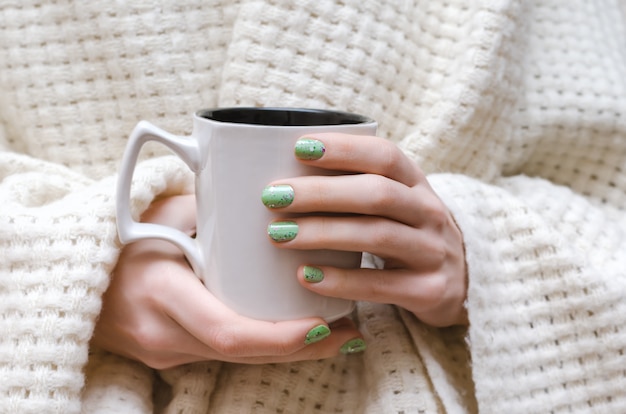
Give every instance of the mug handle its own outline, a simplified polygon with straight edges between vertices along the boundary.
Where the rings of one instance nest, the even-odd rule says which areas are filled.
[[[195,174],[200,170],[201,160],[198,141],[192,136],[176,136],[161,129],[146,121],[140,121],[130,135],[122,161],[118,178],[116,200],[116,208],[118,237],[123,244],[129,243],[143,239],[159,239],[169,241],[182,250],[196,274],[200,275],[203,268],[203,259],[194,239],[177,229],[159,224],[137,222],[132,218],[130,206],[130,192],[133,174],[141,147],[148,141],[154,141],[159,142],[168,147],[185,162]]]

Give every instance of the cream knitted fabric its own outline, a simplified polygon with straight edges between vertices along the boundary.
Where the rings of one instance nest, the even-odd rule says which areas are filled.
[[[0,3],[0,379],[0,412],[171,413],[289,413],[626,412],[626,162],[626,10],[620,0],[467,1],[282,0],[176,1],[94,2],[21,0]],[[380,121],[379,134],[395,141],[428,173],[431,184],[452,211],[464,235],[469,279],[469,329],[430,329],[402,310],[387,305],[360,303],[354,316],[369,346],[365,353],[321,361],[251,366],[211,362],[189,365],[156,373],[141,364],[88,348],[103,294],[118,254],[112,198],[115,172],[129,132],[137,121],[145,118],[176,134],[190,133],[190,114],[201,107],[235,105],[325,107],[364,113]],[[136,215],[158,195],[190,192],[192,179],[184,165],[157,146],[147,148],[132,187]]]

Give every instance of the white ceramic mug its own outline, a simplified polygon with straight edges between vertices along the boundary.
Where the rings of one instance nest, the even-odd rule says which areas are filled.
[[[177,136],[164,131],[145,121],[139,122],[129,139],[120,170],[117,192],[117,214],[119,238],[124,244],[150,237],[170,241],[183,251],[195,272],[214,295],[238,314],[261,320],[276,321],[316,316],[332,321],[350,313],[353,308],[352,301],[318,295],[299,285],[296,276],[298,266],[304,264],[354,268],[360,265],[361,253],[323,250],[305,251],[277,248],[268,241],[267,226],[274,219],[285,216],[278,211],[270,211],[260,202],[263,189],[273,180],[305,175],[328,175],[337,173],[301,165],[294,157],[294,146],[298,138],[306,134],[324,132],[340,132],[359,135],[374,135],[377,122],[359,115],[333,111],[291,108],[218,108],[198,111],[193,118],[194,127],[191,136]],[[132,218],[129,206],[132,176],[141,146],[148,141],[158,141],[174,151],[196,175],[197,231],[195,239],[168,226],[137,222]]]

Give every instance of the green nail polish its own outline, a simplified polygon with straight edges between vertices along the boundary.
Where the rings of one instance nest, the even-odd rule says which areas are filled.
[[[295,147],[294,151],[297,158],[304,160],[315,160],[319,159],[323,156],[325,152],[325,148],[324,144],[320,141],[315,139],[307,138],[302,138],[297,141]]]
[[[295,222],[291,221],[281,221],[277,222],[270,223],[267,229],[268,234],[271,239],[277,242],[286,242],[292,240],[297,236],[298,230],[298,226]]]
[[[307,345],[320,341],[329,336],[331,332],[329,328],[325,325],[318,325],[310,330],[306,335],[304,343]]]
[[[304,279],[308,282],[313,283],[317,283],[321,282],[324,278],[324,274],[322,270],[316,267],[310,266],[304,266],[303,272],[304,274]]]
[[[280,208],[285,207],[289,205],[293,202],[294,196],[294,192],[293,188],[289,185],[275,185],[273,186],[269,186],[264,188],[262,195],[262,201],[264,205],[270,208]]]
[[[357,353],[365,351],[366,347],[367,347],[364,340],[360,338],[355,338],[348,341],[339,349],[342,354],[350,354]]]

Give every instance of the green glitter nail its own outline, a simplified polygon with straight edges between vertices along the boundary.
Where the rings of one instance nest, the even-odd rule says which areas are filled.
[[[348,341],[339,349],[342,354],[350,354],[362,352],[367,348],[366,344],[364,340],[360,338],[355,338]]]
[[[325,152],[325,148],[324,144],[320,141],[315,139],[309,138],[303,138],[296,141],[294,152],[296,157],[303,160],[315,160],[319,159],[323,156]]]
[[[289,185],[275,185],[273,186],[269,186],[264,188],[261,199],[263,203],[266,207],[273,208],[280,208],[285,207],[289,205],[293,202],[294,196],[294,192],[293,188]]]
[[[331,332],[329,328],[325,325],[318,325],[310,330],[306,335],[304,343],[307,345],[320,341],[329,336]]]
[[[303,272],[305,281],[309,282],[310,283],[317,283],[321,282],[324,278],[324,274],[322,270],[319,268],[311,266],[304,266]]]
[[[267,230],[268,234],[271,239],[277,242],[286,242],[292,240],[297,236],[298,232],[298,226],[296,222],[290,221],[280,221],[269,224]]]

